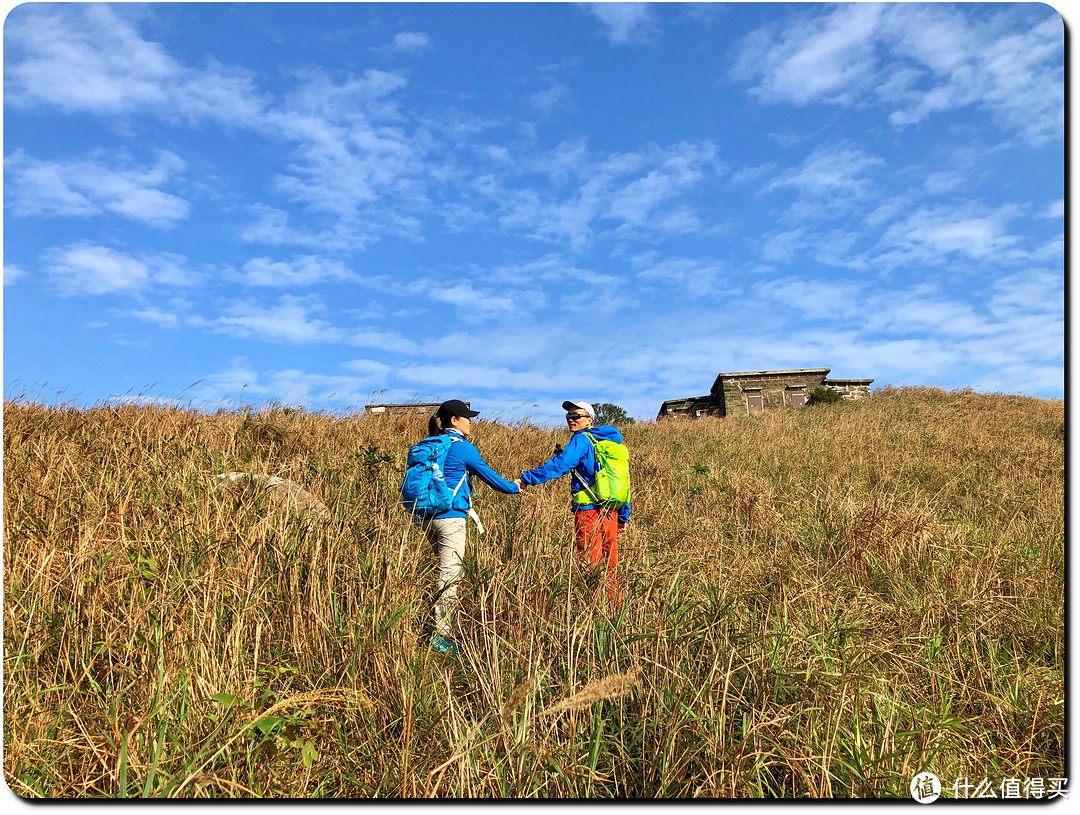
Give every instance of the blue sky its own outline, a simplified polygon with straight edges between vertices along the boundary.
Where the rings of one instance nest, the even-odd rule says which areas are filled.
[[[875,378],[875,385],[927,385],[1064,398],[1064,30],[1057,11],[1039,4],[128,4],[33,4],[14,7],[4,25],[4,396],[88,406],[110,399],[160,399],[208,410],[274,401],[334,412],[361,409],[366,402],[466,399],[492,419],[553,421],[566,397],[614,403],[650,419],[665,399],[705,394],[718,372],[830,366],[834,378]]]

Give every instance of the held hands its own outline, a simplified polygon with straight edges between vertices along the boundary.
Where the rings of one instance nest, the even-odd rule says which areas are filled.
[[[513,480],[513,483],[520,489],[518,490],[523,490],[524,486],[524,485],[520,478],[518,478]]]

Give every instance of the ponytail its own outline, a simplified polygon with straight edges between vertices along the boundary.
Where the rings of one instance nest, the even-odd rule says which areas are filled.
[[[428,427],[428,433],[429,437],[438,436],[442,431],[443,427],[440,427],[441,422],[437,414],[430,416]]]

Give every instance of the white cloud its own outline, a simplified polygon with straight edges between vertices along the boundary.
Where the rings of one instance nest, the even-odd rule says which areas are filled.
[[[324,251],[337,251],[346,249],[361,250],[375,237],[370,235],[351,234],[347,226],[339,223],[318,231],[294,227],[290,212],[263,204],[257,204],[248,208],[253,220],[237,229],[237,238],[248,243],[260,243],[272,246],[302,246]]]
[[[753,294],[800,310],[804,317],[813,320],[822,320],[836,317],[851,319],[855,306],[861,299],[865,285],[856,281],[809,279],[789,277],[756,284],[753,288]]]
[[[193,402],[215,406],[234,407],[247,404],[279,403],[298,406],[337,404],[349,410],[362,408],[372,394],[384,386],[390,373],[390,367],[371,360],[355,360],[341,365],[342,373],[327,374],[304,371],[295,368],[260,372],[252,368],[247,360],[235,360],[226,370],[204,376],[188,393]]]
[[[28,4],[14,9],[5,22],[5,45],[9,62],[5,75],[5,101],[17,107],[49,105],[70,113],[127,114],[146,109],[155,110],[170,118],[212,118],[232,126],[254,120],[263,106],[247,72],[211,65],[203,69],[187,68],[168,55],[162,45],[142,39],[128,18],[138,12],[106,5],[81,4],[65,7],[43,4]]]
[[[761,258],[770,263],[776,262],[785,263],[791,262],[798,254],[805,249],[807,229],[803,227],[798,227],[794,229],[781,231],[773,231],[763,236],[761,248]]]
[[[1065,203],[1064,199],[1059,199],[1049,203],[1041,214],[1041,217],[1050,218],[1059,218],[1064,217],[1065,211]]]
[[[879,100],[893,108],[888,120],[897,127],[917,123],[938,112],[972,107],[986,110],[1002,124],[1017,131],[1034,145],[1062,139],[1064,124],[1064,37],[1062,19],[1047,6],[1011,7],[985,13],[980,6],[963,7],[940,4],[837,4],[824,14],[801,10],[781,24],[770,24],[753,31],[741,41],[731,75],[738,80],[754,83],[750,92],[765,102],[798,104],[822,103],[849,106]]]
[[[743,168],[733,173],[732,180],[732,184],[743,184],[755,180],[763,175],[773,171],[777,166],[775,162],[767,162],[757,165]]]
[[[439,364],[413,364],[398,368],[397,375],[402,381],[437,389],[454,388],[465,390],[476,388],[510,390],[515,392],[536,394],[555,391],[560,388],[567,390],[582,390],[596,386],[592,374],[570,368],[553,368],[551,372],[531,370],[514,370],[510,368],[464,362],[452,362]]]
[[[5,158],[5,171],[10,177],[6,185],[5,203],[18,215],[71,216],[90,216],[110,212],[153,227],[166,228],[187,217],[190,210],[189,202],[157,188],[184,171],[184,162],[172,152],[161,151],[156,163],[149,168],[109,167],[98,157],[73,161],[39,161],[19,148]],[[131,164],[125,156],[118,156],[117,163],[123,165]]]
[[[993,294],[989,304],[990,311],[997,316],[1003,318],[1025,313],[1057,315],[1063,319],[1065,299],[1063,271],[1055,272],[1037,269],[1018,272],[996,280],[992,286]]]
[[[305,344],[316,343],[336,343],[346,340],[346,334],[325,321],[309,317],[311,312],[322,310],[322,303],[312,298],[301,298],[285,295],[276,306],[265,308],[250,302],[239,302],[227,309],[225,315],[209,320],[199,317],[188,318],[189,325],[244,338],[253,337],[263,341]]]
[[[900,125],[918,122],[937,111],[972,105],[989,109],[1000,122],[1023,133],[1033,144],[1062,139],[1064,127],[1064,30],[1061,18],[1046,6],[1052,15],[1038,21],[1008,13],[975,22],[953,8],[914,9],[900,6],[890,9],[888,35],[896,52],[929,67],[932,73],[931,88],[912,89],[904,95],[905,106],[891,115],[890,120]]]
[[[656,32],[655,15],[649,3],[602,2],[585,4],[588,11],[603,23],[609,42],[614,45],[642,42],[646,42],[652,38]]]
[[[539,113],[545,114],[549,113],[561,104],[569,95],[569,88],[563,83],[556,81],[551,81],[544,89],[534,92],[529,98],[530,106]]]
[[[658,252],[649,251],[631,259],[632,265],[637,269],[636,277],[654,291],[668,292],[673,289],[697,297],[732,295],[739,292],[739,286],[733,281],[731,272],[724,263],[715,260],[668,256],[661,256]]]
[[[395,353],[410,355],[422,354],[427,352],[424,345],[394,332],[367,329],[351,332],[344,341],[351,345]]]
[[[251,259],[243,264],[244,283],[250,286],[278,287],[301,286],[308,286],[327,281],[345,281],[354,279],[354,275],[342,262],[322,257],[309,255],[297,257],[291,261],[275,261],[265,257]]]
[[[263,126],[267,113],[268,98],[257,88],[253,76],[243,68],[227,67],[212,64],[204,69],[185,69],[182,79],[170,88],[170,101],[168,107],[160,112],[169,120],[181,119],[198,122],[205,120],[215,121],[227,129],[240,127],[255,128]]]
[[[460,317],[471,320],[480,320],[501,314],[509,314],[517,311],[521,308],[520,296],[513,297],[502,294],[496,294],[489,290],[481,290],[469,282],[449,283],[433,280],[424,280],[412,286],[417,293],[423,292],[432,300],[454,306],[458,309]]]
[[[816,102],[851,104],[864,89],[871,85],[875,77],[875,44],[873,34],[882,14],[882,6],[875,4],[853,4],[825,16],[797,13],[787,26],[773,24],[757,29],[742,40],[733,69],[735,78],[758,82],[752,92],[765,101],[776,102],[785,101],[800,105]]]
[[[929,173],[925,178],[923,184],[925,191],[929,194],[934,195],[956,191],[964,186],[965,180],[962,174],[952,171],[940,171]]]
[[[359,376],[309,373],[295,369],[272,372],[269,377],[269,385],[272,392],[287,403],[301,405],[316,403],[335,403],[358,409],[367,400],[369,396],[385,384],[389,369],[384,366],[380,369],[372,367]],[[354,363],[353,371],[359,367]]]
[[[89,5],[61,14],[54,7],[29,5],[14,10],[5,24],[6,49],[12,61],[5,77],[5,100],[17,106],[46,103],[68,111],[125,112],[144,105],[160,105],[168,100],[167,86],[182,72],[180,66],[157,44],[144,41],[129,23],[108,6]]]
[[[15,10],[7,21],[8,62],[6,100],[17,106],[48,105],[70,112],[118,115],[149,111],[168,121],[214,121],[228,129],[243,128],[292,144],[296,159],[284,166],[274,185],[287,199],[307,205],[313,214],[326,214],[329,224],[324,228],[273,229],[264,222],[248,228],[244,237],[254,240],[271,233],[277,242],[323,248],[364,245],[388,234],[417,238],[420,224],[413,211],[428,211],[424,139],[402,129],[405,122],[394,95],[407,84],[403,74],[372,69],[336,81],[315,68],[294,72],[295,87],[277,102],[258,90],[252,74],[243,69],[210,63],[200,68],[186,66],[169,56],[159,44],[143,40],[126,18],[135,12],[108,6],[33,7],[28,5]],[[186,215],[186,203],[145,188],[117,192],[108,202],[83,185],[47,178],[40,180],[53,207],[72,214],[105,207],[130,217],[154,219],[158,226]],[[404,36],[399,44],[415,48],[423,35]]]
[[[178,314],[167,312],[156,307],[150,307],[146,308],[123,312],[124,316],[128,316],[141,321],[154,324],[161,328],[168,329],[176,329],[180,327],[181,323],[181,319]]]
[[[137,294],[155,285],[193,286],[200,281],[201,275],[188,267],[187,259],[169,252],[137,257],[88,242],[81,242],[47,250],[43,255],[44,268],[62,295],[96,295],[117,293]]]
[[[695,194],[726,169],[718,157],[718,146],[711,142],[682,142],[664,147],[650,144],[638,150],[594,156],[582,141],[567,141],[535,158],[528,166],[531,171],[546,173],[551,185],[534,188],[507,188],[494,179],[483,193],[503,210],[499,222],[503,228],[546,242],[565,243],[576,252],[590,249],[597,237],[653,240],[666,236],[704,233],[707,229],[690,202]]]
[[[396,51],[416,54],[428,50],[432,45],[431,37],[427,34],[422,32],[402,32],[395,35],[393,39],[393,47]]]
[[[231,367],[223,371],[201,377],[199,381],[200,386],[189,389],[190,396],[195,400],[213,404],[219,404],[236,399],[242,399],[245,394],[262,395],[269,395],[272,390],[258,382],[259,374],[248,366],[245,360],[237,360]]]
[[[876,257],[876,261],[894,265],[912,263],[940,264],[951,254],[956,253],[977,259],[1001,262],[1010,259],[1011,255],[1006,251],[1018,244],[1019,238],[1007,232],[1006,222],[1015,215],[1015,208],[1007,205],[992,210],[976,202],[957,207],[938,205],[922,208],[902,221],[894,223],[886,230],[878,244],[883,251]]]
[[[3,280],[3,284],[5,287],[12,284],[17,280],[25,275],[25,271],[18,266],[13,264],[4,264],[3,271],[4,275]]]
[[[349,372],[366,379],[385,382],[394,368],[384,363],[373,360],[363,359],[358,360],[352,360],[342,364],[341,367]]]
[[[565,285],[574,284],[588,286],[616,286],[621,282],[621,278],[611,275],[600,273],[588,268],[583,267],[571,259],[555,253],[550,253],[534,260],[521,263],[498,266],[482,270],[477,270],[476,274],[482,278],[497,281],[500,287],[508,286],[518,287],[531,285],[537,281]]]
[[[816,148],[799,167],[783,172],[764,187],[764,191],[768,192],[789,187],[794,188],[802,195],[813,198],[831,198],[842,200],[862,198],[875,191],[875,187],[868,175],[872,169],[886,164],[883,159],[857,149],[827,145]]]

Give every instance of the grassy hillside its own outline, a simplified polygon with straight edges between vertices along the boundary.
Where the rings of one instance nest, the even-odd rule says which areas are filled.
[[[633,464],[633,519],[620,543],[628,601],[613,619],[604,589],[573,560],[567,488],[561,481],[505,498],[478,484],[476,505],[489,531],[481,539],[470,524],[463,599],[463,658],[448,658],[425,647],[434,568],[430,548],[397,505],[397,490],[408,446],[425,434],[419,419],[326,416],[285,409],[211,414],[121,405],[79,411],[8,402],[4,409],[4,772],[11,789],[24,796],[382,796],[759,796],[906,797],[913,774],[928,769],[943,779],[949,797],[953,778],[1060,778],[1064,773],[1064,407],[1061,402],[926,389],[888,389],[864,401],[749,417],[637,425],[625,433]],[[472,437],[490,464],[510,477],[546,459],[567,433],[480,423]],[[213,476],[238,469],[297,481],[327,505],[329,520],[281,506],[266,489],[222,489]]]

